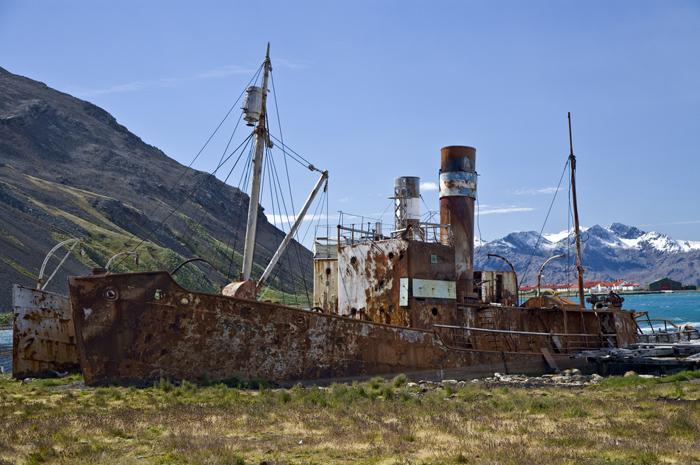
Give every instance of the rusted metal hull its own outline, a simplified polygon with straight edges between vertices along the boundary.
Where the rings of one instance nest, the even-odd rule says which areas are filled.
[[[19,379],[31,377],[51,376],[58,372],[79,370],[79,364],[69,300],[65,296],[18,285],[13,285],[13,294],[14,322],[13,329],[13,376]]]
[[[86,384],[141,383],[161,378],[222,380],[234,377],[269,380],[283,385],[297,382],[354,379],[372,376],[405,373],[411,376],[433,379],[451,376],[475,376],[496,371],[542,373],[548,369],[541,351],[542,347],[549,348],[560,368],[580,365],[586,361],[573,358],[545,337],[530,348],[523,345],[515,351],[496,342],[490,347],[483,341],[484,349],[473,349],[445,336],[444,331],[410,328],[377,323],[335,315],[305,311],[289,307],[222,296],[189,292],[176,284],[167,272],[153,272],[70,278],[70,288],[77,345]]]

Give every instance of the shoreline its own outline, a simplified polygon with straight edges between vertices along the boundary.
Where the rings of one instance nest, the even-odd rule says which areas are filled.
[[[615,293],[621,296],[630,295],[647,295],[660,294],[667,295],[700,293],[700,290],[683,290],[661,291],[649,291],[641,290],[639,291],[622,291]],[[544,294],[548,292],[552,295],[567,297],[578,297],[578,293],[576,291],[558,292],[554,293],[549,289],[545,289],[541,292]],[[524,292],[520,291],[520,296],[523,297],[527,296],[532,297],[536,296],[536,292]],[[589,298],[592,294],[588,292],[583,295]],[[597,295],[607,295],[605,294],[594,294]]]

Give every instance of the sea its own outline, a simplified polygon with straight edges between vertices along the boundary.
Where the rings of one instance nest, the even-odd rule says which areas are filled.
[[[651,319],[664,319],[669,320],[676,324],[682,324],[689,323],[700,329],[700,292],[678,292],[674,293],[624,295],[625,301],[622,308],[639,311],[647,311]],[[8,374],[11,370],[12,348],[12,329],[0,329],[0,370]]]

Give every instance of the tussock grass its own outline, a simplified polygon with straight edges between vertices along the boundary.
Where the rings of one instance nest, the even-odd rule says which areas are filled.
[[[478,384],[423,390],[400,375],[390,380],[375,378],[363,383],[277,389],[260,382],[229,380],[225,383],[171,383],[165,380],[143,389],[120,387],[85,388],[78,376],[21,383],[2,375],[0,381],[0,464],[85,463],[128,464],[444,464],[611,464],[700,463],[697,443],[700,432],[700,372],[689,372],[652,380],[637,377],[610,378],[599,385],[579,389],[561,388],[488,388]]]

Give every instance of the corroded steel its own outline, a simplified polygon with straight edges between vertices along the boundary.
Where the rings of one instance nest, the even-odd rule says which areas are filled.
[[[382,241],[362,243],[340,247],[338,254],[338,314],[345,316],[350,316],[374,322],[410,326],[410,321],[405,309],[398,306],[399,298],[399,277],[407,275],[407,254],[408,242],[401,239],[390,239]]]
[[[457,298],[459,302],[464,303],[473,297],[473,255],[474,233],[474,201],[476,192],[475,177],[475,165],[476,149],[472,147],[460,146],[450,146],[441,148],[440,224],[450,224],[452,245],[454,246],[455,266],[457,286]],[[446,243],[448,238],[444,237],[441,242]],[[470,180],[473,176],[473,186]]]
[[[556,340],[556,336],[501,336],[498,332],[485,337],[468,334],[464,328],[423,329],[389,325],[254,301],[190,292],[177,285],[166,272],[154,272],[71,278],[70,286],[77,340],[85,382],[91,384],[145,382],[160,378],[220,380],[233,377],[256,378],[287,384],[299,381],[339,380],[400,373],[432,380],[452,376],[474,376],[497,371],[539,373],[548,370],[540,349],[547,348],[562,369],[584,363],[581,359],[573,359],[567,354],[587,341]],[[585,333],[599,345],[606,334],[614,333],[613,344],[634,336],[632,313],[615,310],[595,313],[608,319],[602,326],[581,330],[583,324],[593,325],[596,316],[590,311],[564,311],[557,309],[536,311],[509,307],[460,307],[466,322],[461,326],[550,333],[563,332],[561,320],[569,320],[570,333]]]
[[[251,280],[245,280],[230,283],[222,289],[222,294],[226,296],[247,299],[255,299],[256,295],[256,283]]]
[[[368,321],[418,328],[431,328],[435,323],[456,324],[463,324],[462,313],[457,311],[455,298],[416,298],[412,292],[414,279],[424,280],[455,281],[454,253],[451,247],[440,244],[394,238],[386,240],[341,246],[338,255],[338,314],[346,316],[351,316]],[[408,294],[403,305],[400,293],[401,279],[407,279]]]
[[[67,297],[45,291],[14,285],[13,294],[14,323],[13,328],[13,374],[15,378],[37,377],[54,374],[57,372],[77,370],[79,366],[77,351],[75,343],[75,333],[72,321],[70,304]]]
[[[338,262],[337,258],[314,258],[313,264],[314,266],[314,278],[313,307],[332,313],[338,313]]]
[[[475,271],[476,287],[480,290],[481,301],[487,303],[499,303],[505,305],[516,305],[517,291],[517,278],[515,273],[503,271]]]

